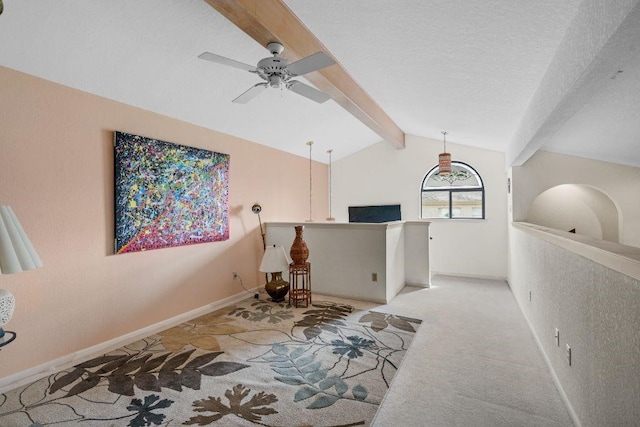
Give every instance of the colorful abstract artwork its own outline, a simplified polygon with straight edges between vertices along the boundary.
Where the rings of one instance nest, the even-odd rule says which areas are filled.
[[[228,198],[229,174],[229,155],[115,131],[114,137],[115,157],[115,250],[117,254],[224,240],[229,239]]]

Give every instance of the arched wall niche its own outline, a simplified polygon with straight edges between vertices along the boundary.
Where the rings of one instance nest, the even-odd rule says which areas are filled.
[[[619,223],[620,217],[618,209],[612,199],[599,189],[587,185],[571,184],[563,184],[551,188],[539,194],[532,203],[528,213],[527,222],[565,231],[575,230],[576,234],[584,235],[598,239],[619,243]]]

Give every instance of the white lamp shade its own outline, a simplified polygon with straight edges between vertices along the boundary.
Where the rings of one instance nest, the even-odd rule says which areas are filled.
[[[267,247],[263,256],[259,269],[259,271],[268,273],[281,272],[287,270],[289,265],[292,261],[288,254],[286,252],[283,246],[274,246],[276,245]]]
[[[36,269],[43,265],[40,259],[10,206],[0,206],[0,274],[9,274]]]
[[[11,292],[0,288],[0,328],[4,325],[9,322],[9,321],[13,315],[15,307],[15,299]]]

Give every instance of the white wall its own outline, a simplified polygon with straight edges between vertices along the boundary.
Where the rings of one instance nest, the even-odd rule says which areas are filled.
[[[401,291],[405,284],[405,227],[401,224],[394,225],[388,227],[386,233],[386,265],[387,279],[385,300],[389,302]]]
[[[568,236],[557,237],[558,243],[551,243],[514,224],[510,230],[510,252],[509,283],[513,293],[569,403],[575,419],[583,426],[636,426],[640,417],[640,338],[637,327],[640,323],[640,284],[638,280],[613,270],[562,247]],[[566,344],[572,348],[572,362],[570,367],[566,357]],[[560,347],[555,343],[554,328],[560,329]],[[603,249],[593,249],[594,256],[601,256]],[[533,296],[529,302],[529,290]]]
[[[595,188],[583,185],[569,184],[563,184],[545,191],[536,197],[529,210],[527,222],[561,230],[568,231],[575,229],[575,233],[603,240],[618,242],[619,236],[619,218],[616,206],[608,196]]]
[[[426,222],[407,222],[404,227],[405,231],[405,283],[412,286],[429,287],[431,283],[431,274],[429,260],[429,231],[430,223]]]
[[[485,184],[486,220],[433,220],[429,230],[431,236],[430,263],[432,272],[467,276],[503,278],[507,276],[507,225],[506,176],[503,153],[473,148],[448,142],[447,147],[454,160],[468,163],[478,171]],[[442,148],[442,141],[407,135],[405,149],[398,150],[382,142],[333,163],[332,169],[333,189],[333,213],[337,221],[348,221],[348,206],[389,204],[401,204],[402,220],[410,221],[420,219],[420,186],[425,175],[437,162],[437,157]]]
[[[638,333],[640,296],[640,284],[638,280],[595,262],[582,253],[578,254],[529,233],[514,225],[510,227],[509,252],[509,284],[565,395],[578,425],[636,425],[640,415],[637,403],[640,399],[640,337]],[[512,168],[512,196],[509,207],[514,221],[524,221],[531,215],[535,220],[535,198],[553,188],[568,188],[572,194],[563,196],[578,201],[590,200],[587,206],[564,206],[568,209],[589,209],[602,225],[608,223],[602,218],[618,215],[619,243],[640,248],[640,205],[638,195],[640,184],[640,168],[540,151],[521,166]],[[596,242],[599,248],[618,248],[622,254],[633,253],[634,249],[601,240]],[[611,199],[610,203],[601,197],[586,197],[575,192],[588,189],[592,196],[594,187]],[[615,241],[615,226],[604,225],[601,238]],[[552,335],[556,327],[560,329],[561,346],[556,345]],[[572,365],[567,365],[566,344],[572,347]],[[622,263],[623,258],[614,253],[610,258],[614,264]],[[560,242],[568,241],[571,235],[563,233]],[[601,255],[607,253],[597,248],[594,253]],[[589,239],[577,235],[575,239]],[[532,291],[532,301],[527,298]],[[637,261],[633,265],[637,271]]]
[[[561,184],[581,184],[597,188],[613,200],[618,209],[619,215],[619,243],[640,248],[640,200],[638,196],[638,190],[640,186],[640,168],[558,154],[549,152],[539,151],[528,160],[523,166],[512,168],[513,184],[513,194],[512,205],[514,221],[526,221],[531,206],[535,198],[544,191]]]

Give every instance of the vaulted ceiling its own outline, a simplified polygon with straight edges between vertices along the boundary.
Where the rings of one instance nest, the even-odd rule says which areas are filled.
[[[459,0],[283,0],[144,0],[82,1],[4,0],[4,12],[0,17],[0,65],[32,74],[55,82],[303,156],[308,156],[307,141],[314,140],[314,159],[327,162],[326,151],[332,148],[334,161],[383,140],[401,149],[405,133],[441,141],[441,130],[449,131],[448,141],[506,153],[507,165],[520,164],[539,149],[640,166],[640,0],[486,0],[474,2]],[[205,50],[252,65],[271,54],[264,48],[269,37],[285,45],[284,57],[293,61],[321,49],[334,58],[338,64],[298,79],[330,94],[333,98],[321,105],[287,90],[268,89],[245,105],[230,102],[260,80],[257,75],[197,58]]]

